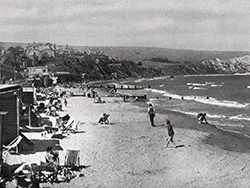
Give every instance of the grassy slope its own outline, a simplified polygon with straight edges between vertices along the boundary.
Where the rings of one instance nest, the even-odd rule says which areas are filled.
[[[194,62],[192,63],[200,62],[204,60],[217,58],[224,59],[235,57],[240,57],[246,55],[250,55],[250,52],[244,52],[240,51],[236,52],[232,51],[202,51],[182,50],[165,48],[135,47],[72,47],[75,49],[80,51],[90,49],[100,50],[104,51],[104,53],[108,55],[116,58],[119,60],[125,59],[128,60],[137,61],[141,61],[155,57],[166,58],[172,61],[182,62],[187,61]]]

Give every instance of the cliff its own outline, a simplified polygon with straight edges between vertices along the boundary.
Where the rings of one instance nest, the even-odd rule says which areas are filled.
[[[216,59],[205,60],[199,63],[192,63],[172,64],[170,65],[166,63],[154,62],[146,62],[148,68],[153,66],[156,67],[160,68],[164,73],[165,74],[227,74],[242,73],[246,73],[250,72],[250,56],[246,55],[246,56],[234,58],[224,59],[214,58]]]
[[[48,66],[51,72],[59,72],[66,71],[80,79],[82,74],[85,73],[85,79],[92,80],[117,79],[126,78],[156,77],[157,76],[185,74],[221,74],[242,73],[246,73],[250,72],[250,52],[205,52],[181,50],[150,48],[134,47],[111,47],[91,49],[84,51],[78,51],[75,49],[67,46],[58,46],[47,43],[34,43],[31,45],[10,47],[1,54],[2,68],[2,74],[8,78],[16,76],[16,77],[21,79],[24,75],[23,73],[27,65],[30,66]],[[110,50],[116,54],[121,51],[121,58],[114,57],[113,55],[107,55],[108,50]],[[206,60],[196,61],[199,59],[212,56]],[[136,61],[129,60],[134,58],[134,56],[138,57]],[[128,56],[127,60],[122,60],[124,56]],[[127,49],[126,53],[122,53],[124,49]],[[37,50],[37,54],[33,53]],[[149,59],[141,59],[145,57]],[[162,52],[169,52],[165,54]]]

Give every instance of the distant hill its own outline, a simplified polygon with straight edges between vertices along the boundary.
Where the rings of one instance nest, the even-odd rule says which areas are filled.
[[[245,56],[246,55],[250,55],[250,51],[198,51],[190,50],[174,49],[166,48],[144,47],[132,47],[110,46],[68,46],[75,51],[83,52],[88,50],[103,51],[104,54],[115,58],[118,60],[128,60],[137,62],[140,61],[149,60],[153,58],[159,58],[168,59],[169,61],[180,62],[182,63],[186,61],[186,62],[199,63],[205,60],[218,58],[221,59],[226,59]],[[21,47],[25,47],[29,44],[25,43],[14,43],[0,42],[0,46],[4,47],[6,49],[12,46],[16,46],[20,45]],[[57,46],[62,46],[61,44]]]
[[[250,52],[246,51],[200,51],[186,50],[182,50],[166,48],[143,47],[94,47],[90,46],[86,47],[80,47],[76,46],[72,48],[79,51],[83,51],[89,49],[98,50],[102,51],[107,55],[115,58],[119,60],[129,60],[137,62],[139,61],[148,60],[154,58],[165,58],[169,60],[169,61],[180,62],[185,62],[199,63],[204,60],[217,58],[222,59],[226,59],[230,58],[241,57],[245,55],[250,55]]]
[[[0,43],[0,47],[7,49],[12,46],[9,50],[5,51],[3,55],[2,75],[4,75],[8,78],[18,75],[21,77],[25,77],[24,72],[26,65],[31,66],[43,66],[47,65],[52,72],[71,72],[69,74],[77,77],[73,79],[81,79],[82,73],[86,74],[85,79],[92,81],[93,80],[102,80],[117,79],[132,78],[153,77],[167,75],[200,74],[225,74],[246,73],[250,73],[250,52],[223,52],[201,51],[181,50],[162,48],[130,47],[93,47],[89,46],[85,47],[58,45],[45,49],[48,50],[52,50],[54,55],[41,55],[44,50],[42,43],[34,43],[30,45],[22,43]],[[27,55],[27,50],[29,47],[31,51],[37,51],[41,56],[33,55]]]

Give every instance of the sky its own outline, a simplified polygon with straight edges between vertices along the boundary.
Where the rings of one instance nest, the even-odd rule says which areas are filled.
[[[79,46],[129,46],[160,47],[180,49],[228,51],[250,51],[250,0],[0,0],[0,41],[9,42],[22,42],[26,43],[35,42],[50,42],[58,44],[65,44]]]

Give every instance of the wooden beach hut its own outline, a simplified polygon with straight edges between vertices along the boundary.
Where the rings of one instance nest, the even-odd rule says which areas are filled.
[[[19,85],[0,85],[0,111],[2,111],[9,112],[5,115],[2,130],[2,144],[7,145],[12,141],[19,136],[19,121],[20,113],[19,115],[20,102],[19,98],[21,94],[22,90],[21,86]]]
[[[2,118],[1,128],[2,132],[1,141],[2,141],[1,146],[2,149],[4,144],[5,148],[6,149],[8,150],[16,148],[16,152],[18,152],[18,148],[25,148],[26,151],[32,149],[32,145],[30,141],[27,139],[25,139],[23,135],[20,135],[20,100],[22,96],[22,87],[19,85],[0,85],[0,111],[6,112],[5,113],[4,118]]]

